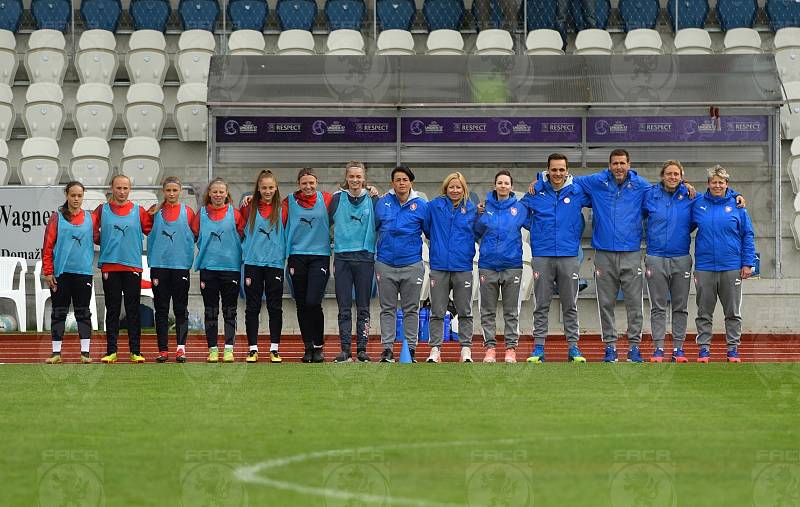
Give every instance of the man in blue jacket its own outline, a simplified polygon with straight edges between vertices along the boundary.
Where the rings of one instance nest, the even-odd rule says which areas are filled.
[[[565,334],[568,342],[568,362],[586,362],[578,347],[579,331],[577,307],[580,240],[585,226],[582,208],[591,206],[591,200],[579,185],[575,184],[568,170],[568,161],[565,155],[554,153],[548,157],[548,168],[545,177],[535,183],[531,193],[526,194],[521,202],[534,212],[530,229],[534,286],[534,349],[527,362],[540,363],[545,361],[544,347],[548,331],[548,315],[554,287],[557,286],[561,303]]]

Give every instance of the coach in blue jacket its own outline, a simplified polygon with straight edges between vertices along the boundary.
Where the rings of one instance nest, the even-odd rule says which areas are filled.
[[[724,311],[727,348],[727,358],[729,362],[740,362],[738,351],[741,334],[741,317],[742,281],[750,277],[755,261],[755,251],[754,234],[751,221],[745,208],[736,208],[735,194],[728,188],[730,176],[724,168],[718,165],[708,170],[708,190],[703,196],[695,201],[692,206],[691,225],[698,227],[695,242],[695,255],[696,267],[695,276],[697,312],[696,324],[698,333],[697,342],[701,347],[697,362],[709,362],[714,307],[718,298]]]

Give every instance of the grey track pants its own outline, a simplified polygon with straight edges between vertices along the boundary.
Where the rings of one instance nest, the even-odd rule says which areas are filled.
[[[649,255],[645,256],[645,279],[650,305],[651,334],[655,348],[663,348],[666,334],[666,309],[671,306],[672,338],[674,348],[682,348],[686,335],[688,312],[688,300],[691,281],[692,257],[689,255],[670,258]]]
[[[408,342],[410,348],[416,348],[418,336],[419,319],[419,301],[422,287],[424,272],[422,261],[404,267],[392,267],[376,260],[375,267],[381,311],[380,315],[381,333],[381,341],[384,348],[392,348],[396,335],[396,313],[398,305],[398,299],[403,312],[404,337]]]
[[[696,290],[697,318],[695,319],[697,330],[697,344],[704,348],[711,348],[713,314],[718,298],[724,311],[727,348],[731,350],[739,347],[741,335],[741,321],[742,281],[739,270],[717,272],[695,271],[694,275]]]
[[[544,345],[548,334],[548,319],[550,306],[556,284],[558,289],[566,338],[570,345],[575,345],[579,338],[579,328],[577,308],[579,263],[578,258],[574,257],[532,257],[532,264],[534,283],[533,339],[536,345]]]
[[[430,275],[430,295],[431,305],[430,328],[430,346],[441,346],[443,339],[443,320],[449,301],[449,296],[452,288],[453,300],[458,317],[459,341],[462,347],[471,347],[473,331],[472,302],[472,289],[473,275],[472,271],[458,272],[431,270]]]
[[[484,269],[479,269],[480,288],[479,297],[479,308],[485,348],[492,348],[496,346],[496,315],[498,299],[502,291],[502,300],[504,323],[504,337],[506,349],[518,347],[519,329],[518,321],[520,309],[520,290],[522,274],[522,269],[510,269],[499,271]]]
[[[618,293],[621,287],[623,293],[627,316],[627,335],[630,345],[638,345],[641,341],[641,335],[643,319],[643,282],[640,251],[630,252],[616,252],[597,250],[595,256],[595,271],[594,275],[597,293],[597,299],[600,318],[602,341],[608,344],[615,344],[618,338],[615,323],[614,310]]]

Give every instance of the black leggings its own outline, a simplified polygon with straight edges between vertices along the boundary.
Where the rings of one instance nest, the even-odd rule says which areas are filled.
[[[121,306],[124,298],[130,354],[140,354],[140,337],[141,329],[139,309],[141,290],[141,273],[129,271],[102,272],[103,287],[106,312],[106,324],[107,354],[116,353],[118,349],[117,338],[118,338]]]
[[[85,275],[70,273],[63,273],[56,278],[57,286],[55,290],[51,289],[52,306],[51,319],[51,332],[53,341],[62,341],[65,330],[65,322],[71,303],[74,309],[78,332],[81,339],[90,339],[92,330],[91,317],[89,306],[92,290],[92,275]]]
[[[306,348],[317,347],[322,347],[324,343],[324,316],[322,306],[322,300],[329,277],[330,257],[317,255],[290,255],[287,262],[287,267],[296,303],[297,316],[301,334]]]
[[[233,346],[235,337],[237,314],[237,300],[239,289],[240,271],[220,271],[200,269],[201,291],[205,309],[205,331],[209,348],[218,346],[218,323],[221,299],[224,324],[225,345]]]
[[[254,346],[258,344],[259,315],[261,310],[262,296],[266,294],[266,304],[269,317],[270,341],[275,344],[280,344],[282,325],[282,300],[284,275],[283,270],[279,268],[244,265],[244,272],[245,279],[244,288],[246,299],[246,310],[245,315],[246,331],[249,345]]]
[[[159,352],[164,352],[168,350],[168,338],[169,330],[168,319],[171,299],[175,316],[176,340],[178,345],[185,345],[188,332],[188,297],[190,285],[190,274],[188,269],[151,268],[150,274],[154,296],[155,318],[155,325]]]

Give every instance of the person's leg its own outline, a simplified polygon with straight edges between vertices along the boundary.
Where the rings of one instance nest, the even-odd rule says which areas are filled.
[[[449,301],[450,287],[450,273],[445,271],[431,270],[429,275],[430,283],[430,300],[431,304],[429,340],[431,347],[440,347],[443,340],[443,332],[444,318]]]
[[[233,349],[236,333],[237,313],[237,301],[239,293],[240,271],[220,271],[218,274],[220,282],[220,290],[224,325],[225,345],[226,349]]]
[[[366,350],[368,341],[369,333],[370,317],[369,308],[371,296],[372,284],[374,277],[374,262],[358,262],[352,264],[352,269],[356,299],[357,318],[356,321],[356,329],[357,351]]]
[[[128,329],[129,348],[132,355],[140,355],[140,345],[141,325],[139,308],[141,299],[141,273],[137,272],[122,272],[123,278],[123,295],[126,313],[126,317]]]
[[[672,258],[670,287],[671,301],[672,332],[673,348],[682,349],[686,336],[688,316],[688,302],[691,280],[692,258],[690,255]]]
[[[533,321],[534,319],[533,336],[535,345],[540,345],[544,346],[548,334],[549,326],[549,312],[557,272],[555,258],[551,257],[532,257],[533,282],[534,286],[533,290],[534,304]]]
[[[245,315],[245,324],[248,343],[248,347],[258,347],[259,318],[262,304],[262,297],[266,289],[265,271],[267,268],[257,266],[244,264],[244,289],[246,302]]]
[[[654,349],[663,349],[666,331],[666,310],[669,304],[668,298],[671,278],[670,259],[662,257],[647,255],[645,259],[645,282],[650,304],[651,332]]]
[[[741,314],[742,284],[741,274],[739,270],[734,270],[730,271],[725,271],[720,273],[719,291],[719,297],[722,307],[725,319],[726,341],[728,350],[736,350],[740,345],[742,322]]]
[[[88,355],[92,330],[90,304],[93,285],[93,279],[92,275],[71,275],[74,279],[71,289],[71,298],[76,320],[77,328],[80,340],[80,349],[82,354]]]
[[[287,261],[287,270],[290,277],[296,304],[296,311],[299,327],[306,351],[310,352],[313,347],[312,329],[309,323],[306,308],[306,298],[308,290],[308,277],[309,267],[306,261],[308,256],[290,255]]]
[[[592,29],[597,28],[597,20],[595,12],[595,0],[582,0],[583,17],[586,25],[586,29]]]
[[[403,312],[404,337],[407,341],[410,349],[415,350],[417,345],[419,321],[419,305],[422,286],[422,281],[424,274],[424,267],[422,261],[416,263],[402,268],[401,278],[399,284],[400,302]]]
[[[579,339],[579,325],[577,307],[577,300],[579,288],[579,270],[580,264],[576,255],[575,257],[560,257],[556,258],[556,270],[557,274],[556,281],[558,288],[560,302],[562,314],[563,325],[568,346],[577,346]]]
[[[338,322],[341,352],[349,356],[351,352],[352,318],[352,295],[354,283],[354,274],[350,262],[341,261],[335,255],[334,260],[334,276],[336,297],[338,305]]]
[[[266,304],[269,318],[270,340],[270,350],[277,351],[280,343],[282,330],[282,307],[283,285],[284,274],[281,268],[266,268],[265,284],[266,292]]]
[[[521,303],[520,293],[522,269],[508,269],[500,273],[504,322],[504,337],[506,350],[516,348],[518,344],[519,334],[519,315]]]
[[[312,334],[312,340],[315,348],[322,348],[324,344],[324,318],[322,302],[329,277],[330,261],[330,257],[326,256],[312,256],[309,266],[307,292],[305,301],[307,316]]]
[[[152,284],[154,309],[155,311],[155,327],[157,338],[157,344],[159,352],[168,352],[168,341],[169,325],[168,321],[170,302],[172,296],[174,280],[170,273],[171,270],[163,268],[151,268],[150,273]],[[177,315],[176,317],[176,326],[177,324]]]
[[[398,268],[393,268],[376,260],[375,266],[378,289],[378,296],[381,309],[380,317],[381,339],[383,349],[392,349],[396,336],[396,314],[398,302],[398,295],[400,291],[400,284],[396,277],[395,273]]]
[[[208,348],[218,347],[218,335],[219,301],[220,287],[217,272],[211,270],[201,269],[200,274],[201,293],[204,305],[204,324]]]
[[[472,11],[474,14],[476,23],[476,27],[479,31],[485,29],[492,28],[492,10],[491,8],[492,0],[473,0],[473,7]]]
[[[566,49],[567,43],[567,20],[570,4],[570,0],[556,0],[557,4],[555,25],[562,38],[562,49]],[[528,13],[529,17],[532,13]]]
[[[617,253],[599,250],[595,252],[594,267],[594,275],[601,329],[602,340],[606,345],[615,347],[618,338],[615,326],[615,317],[614,312],[617,296],[620,286]]]
[[[481,318],[481,324],[484,341],[484,347],[488,349],[496,348],[496,315],[497,305],[500,289],[500,281],[502,272],[485,269],[479,269],[480,292],[479,299],[479,310]],[[503,303],[505,309],[505,295],[504,293]]]
[[[630,347],[639,345],[641,341],[641,334],[643,322],[643,276],[641,265],[641,253],[637,251],[635,252],[624,252],[619,254],[620,262],[620,282],[623,293],[627,316],[627,335]]]
[[[117,341],[118,339],[120,314],[122,299],[122,278],[120,272],[104,272],[102,275],[102,281],[106,313],[105,318],[107,347],[106,351],[108,355],[116,353],[118,349]]]
[[[696,322],[697,334],[696,343],[703,349],[710,349],[712,338],[712,333],[713,315],[717,300],[718,288],[718,273],[705,271],[695,271],[696,300],[697,312]]]
[[[55,279],[57,283],[55,290],[51,289],[51,328],[52,348],[53,354],[60,354],[65,330],[65,323],[69,308],[70,303],[73,298],[72,293],[75,280],[65,273]],[[77,319],[77,309],[76,311],[76,321]]]
[[[459,332],[459,342],[462,347],[471,347],[474,332],[472,310],[472,298],[473,290],[472,286],[473,278],[473,274],[470,270],[466,272],[452,272],[450,278],[450,282],[452,289],[454,305],[458,316]]]

